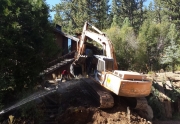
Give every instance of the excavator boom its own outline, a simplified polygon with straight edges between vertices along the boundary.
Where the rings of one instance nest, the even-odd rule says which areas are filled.
[[[83,50],[83,44],[86,42],[87,38],[87,37],[93,40],[101,45],[106,53],[105,53],[107,57],[115,59],[114,60],[114,69],[118,69],[116,58],[114,51],[114,49],[111,42],[105,35],[105,34],[95,27],[90,24],[91,23],[85,22],[81,36],[80,43],[79,41],[78,53],[76,57],[77,58],[79,58],[80,54],[81,56],[84,51]],[[96,32],[93,32],[88,30],[88,26],[92,26],[90,27],[96,31]],[[99,33],[96,33],[97,31]]]

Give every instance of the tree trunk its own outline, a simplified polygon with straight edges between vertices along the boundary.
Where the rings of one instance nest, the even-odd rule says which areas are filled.
[[[175,62],[173,60],[172,65],[172,71],[174,74],[175,68]]]

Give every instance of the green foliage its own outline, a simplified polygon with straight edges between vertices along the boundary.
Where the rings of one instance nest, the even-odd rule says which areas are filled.
[[[48,58],[53,55],[57,52],[57,48],[55,45],[54,37],[52,31],[52,27],[48,20],[49,15],[48,12],[49,8],[44,2],[44,0],[5,0],[1,0],[0,3],[0,44],[1,42],[0,51],[0,83],[1,81],[0,90],[0,94],[3,94],[4,97],[6,93],[11,91],[13,95],[17,98],[16,93],[23,91],[25,86],[31,89],[35,84],[36,86],[36,81],[37,77],[44,67],[46,66]]]
[[[179,88],[175,88],[171,91],[166,91],[167,97],[168,95],[170,99],[171,97],[171,101],[174,102],[178,100],[179,98],[180,93],[180,89]]]
[[[151,107],[153,110],[154,117],[160,119],[164,119],[165,118],[165,114],[163,110],[164,110],[163,104],[156,98],[158,97],[153,96],[155,97],[152,97],[150,98],[148,103]]]
[[[54,22],[62,26],[63,27],[63,31],[68,33],[71,34],[76,33],[80,33],[84,24],[84,21],[89,20],[88,14],[90,13],[88,6],[88,2],[85,0],[82,1],[78,0],[63,0],[52,9],[55,11],[56,11],[56,13],[55,17]]]
[[[164,104],[160,101],[159,96],[159,91],[157,90],[157,86],[154,84],[152,87],[152,92],[151,90],[152,94],[152,95],[148,97],[148,103],[151,107],[153,110],[154,118],[163,119],[165,118],[165,111],[163,105]]]
[[[107,0],[102,0],[97,1],[91,0],[88,1],[84,0],[68,0],[63,0],[53,8],[55,12],[56,10],[55,22],[63,26],[63,30],[71,34],[81,33],[84,21],[88,21],[92,23],[101,30],[103,29],[106,30],[107,28],[107,34],[110,33],[109,37],[112,39],[113,43],[117,50],[116,53],[119,59],[118,61],[122,68],[127,69],[131,69],[139,71],[154,71],[163,68],[167,67],[168,64],[161,64],[160,60],[165,51],[163,49],[169,45],[168,36],[168,31],[171,23],[179,20],[178,8],[177,1],[170,2],[156,0],[153,3],[151,2],[148,8],[143,8],[144,0],[112,0],[111,11]],[[117,34],[120,30],[119,36],[111,37],[110,35],[115,36],[111,33]],[[114,27],[118,28],[117,32],[113,30]],[[119,50],[120,47],[127,48]],[[111,21],[111,26],[109,22],[109,21]],[[127,26],[126,27],[125,23],[126,22]],[[176,26],[179,28],[179,25]],[[175,14],[171,13],[174,12]]]
[[[164,103],[165,99],[162,99],[160,95],[159,87],[160,87],[158,83],[153,83],[152,90],[151,88],[151,93],[148,97],[148,103],[151,107],[153,110],[154,118],[161,119],[166,119],[166,115],[164,105],[163,101]],[[169,100],[168,98],[169,102],[171,102],[173,104],[174,102],[178,102],[179,97],[180,93],[180,89],[178,88],[172,87],[172,90],[165,90],[165,95],[168,96]],[[177,116],[179,113],[176,112],[176,110],[173,111],[175,112],[171,113],[173,114],[173,118],[177,118],[175,119],[179,118]],[[164,83],[163,84],[164,86]]]
[[[175,68],[175,70],[180,71],[180,65],[176,65]]]
[[[104,33],[106,33],[108,38],[112,41],[115,51],[117,61],[119,66],[120,66],[121,63],[123,58],[122,51],[123,53],[123,49],[120,48],[123,48],[122,40],[120,36],[120,28],[115,26],[113,27],[109,28],[111,29],[106,30],[106,32]]]
[[[122,26],[123,22],[126,17],[128,17],[131,25],[134,29],[136,31],[138,31],[139,27],[141,26],[144,19],[143,16],[144,11],[143,10],[143,6],[144,0],[114,0],[112,3],[112,10],[113,16],[117,16],[118,18],[118,22],[119,26]]]
[[[109,7],[108,4],[108,0],[93,1],[81,0],[63,0],[52,9],[57,12],[56,13],[55,17],[54,22],[59,24],[62,25],[63,29],[63,31],[68,33],[70,34],[81,33],[82,29],[83,26],[85,21],[88,21],[92,23],[97,27],[100,29],[104,29],[109,25],[108,22],[108,11]]]
[[[148,26],[150,26],[150,22],[149,21],[145,21],[142,26],[140,32],[139,30],[138,42],[139,40],[138,45],[141,46],[137,51],[138,52],[137,63],[137,67],[143,70],[147,69],[146,68],[146,64],[148,63],[148,52],[146,52],[148,47],[147,45],[149,44],[147,43],[149,38],[148,37],[148,32],[150,27]]]
[[[134,69],[133,66],[134,57],[133,56],[137,48],[136,41],[135,33],[134,33],[133,29],[130,25],[129,23],[129,19],[127,17],[124,21],[122,28],[120,28],[117,26],[112,26],[110,29],[106,30],[106,33],[108,37],[112,42],[115,50],[116,58],[118,63],[119,69],[127,70],[128,69]]]
[[[165,0],[161,0],[161,4],[163,5],[162,12],[163,10],[164,15],[167,15],[169,19],[169,21],[170,21],[175,24],[176,24],[176,25],[178,28],[179,30],[180,26],[180,13],[179,0],[167,0],[169,1]]]
[[[118,26],[118,17],[115,15],[114,14],[113,20],[111,26],[111,27],[115,27]]]
[[[164,53],[161,59],[161,64],[170,64],[172,68],[173,73],[175,70],[175,65],[179,63],[180,61],[179,56],[180,58],[180,45],[178,43],[179,38],[179,34],[177,30],[176,29],[175,24],[171,24],[167,37],[169,40],[170,44],[164,49]]]
[[[109,0],[102,0],[96,1],[92,0],[86,1],[88,0],[63,0],[52,9],[57,13],[55,15],[54,22],[59,24],[63,27],[63,31],[68,33],[71,34],[81,33],[82,32],[82,28],[84,24],[85,20],[86,21],[90,22],[98,28],[102,30],[103,29],[105,29],[110,26],[109,10],[109,6],[108,4]]]
[[[146,70],[150,71],[154,70],[153,71],[161,69],[162,67],[159,62],[161,55],[162,57],[163,51],[163,50],[167,44],[168,43],[167,36],[168,31],[170,23],[168,22],[164,19],[160,22],[162,23],[157,23],[151,20],[152,19],[147,19],[143,24],[141,28],[140,29],[138,39],[138,43],[140,47],[139,47],[137,56],[137,60],[136,60],[139,67],[144,70],[144,69],[148,69]]]

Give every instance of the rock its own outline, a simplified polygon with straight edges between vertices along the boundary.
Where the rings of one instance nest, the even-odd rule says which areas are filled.
[[[143,117],[144,118],[142,118],[139,120],[143,121],[141,120],[146,118],[148,120],[152,120],[153,118],[153,112],[152,108],[148,105],[147,105],[145,110],[139,110],[139,115]]]
[[[50,91],[52,89],[45,87],[44,88],[45,90]]]
[[[162,69],[160,69],[160,73],[164,73],[164,70]]]
[[[166,89],[171,90],[172,90],[172,86],[170,81],[166,81],[166,86],[165,84]]]

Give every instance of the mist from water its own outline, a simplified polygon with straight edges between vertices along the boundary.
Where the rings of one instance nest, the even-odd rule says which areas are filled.
[[[13,105],[12,106],[2,110],[1,112],[0,110],[0,115],[12,110],[21,106],[36,99],[40,98],[49,94],[57,91],[58,93],[62,93],[66,92],[71,88],[72,88],[80,82],[77,81],[68,81],[66,82],[65,82],[61,83],[63,82],[57,83],[59,84],[55,87],[57,88],[46,90],[40,91],[33,94],[28,97],[27,97]]]
[[[12,106],[5,109],[1,111],[0,110],[0,115],[12,110],[21,106],[27,103],[39,98],[47,95],[56,91],[56,89],[51,89],[47,91],[47,90],[37,92],[28,97],[27,97],[13,105]]]

